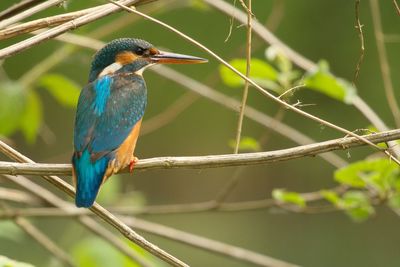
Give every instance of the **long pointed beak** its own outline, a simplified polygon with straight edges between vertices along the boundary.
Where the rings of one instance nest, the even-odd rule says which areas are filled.
[[[201,58],[188,55],[186,55],[174,53],[160,51],[160,53],[155,55],[151,56],[151,60],[155,63],[166,64],[190,64],[205,63],[209,61],[206,59]]]

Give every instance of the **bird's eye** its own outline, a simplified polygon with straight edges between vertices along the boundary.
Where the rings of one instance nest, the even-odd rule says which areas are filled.
[[[140,47],[138,47],[136,51],[136,54],[139,55],[143,55],[145,51],[146,50]]]

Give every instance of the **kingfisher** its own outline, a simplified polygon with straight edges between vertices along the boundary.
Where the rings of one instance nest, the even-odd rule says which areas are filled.
[[[75,202],[77,207],[92,207],[101,186],[108,178],[120,170],[129,166],[131,173],[138,159],[134,156],[134,152],[147,102],[147,89],[143,76],[143,72],[147,67],[157,64],[191,64],[208,62],[202,58],[186,55],[160,51],[147,41],[134,38],[122,38],[111,41],[95,54],[91,64],[88,83],[81,91],[78,102],[74,130],[74,151],[72,156],[73,178],[76,189],[76,195]]]

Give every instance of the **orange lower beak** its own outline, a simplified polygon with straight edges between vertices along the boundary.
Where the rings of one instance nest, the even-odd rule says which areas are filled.
[[[209,61],[206,59],[201,58],[187,55],[172,53],[160,51],[159,54],[153,55],[152,54],[151,59],[154,63],[167,64],[190,64],[205,63]]]

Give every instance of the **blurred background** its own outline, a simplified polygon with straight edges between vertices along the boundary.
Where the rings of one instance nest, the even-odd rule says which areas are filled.
[[[359,223],[341,211],[307,213],[298,208],[293,212],[274,206],[260,209],[228,212],[215,210],[177,214],[141,214],[140,218],[240,247],[303,266],[399,266],[399,217],[385,205],[375,205],[375,212],[367,219]],[[70,45],[54,40],[50,40],[2,61],[0,76],[0,117],[2,140],[37,162],[56,163],[69,163],[72,149],[72,135],[76,101],[79,89],[86,84],[93,50]],[[336,168],[319,157],[310,157],[278,163],[253,166],[194,170],[183,169],[138,171],[112,177],[100,192],[98,202],[106,207],[128,207],[206,202],[214,199],[233,177],[241,178],[224,201],[235,202],[271,199],[273,189],[285,189],[291,192],[312,192],[339,186],[333,177]],[[220,154],[233,153],[232,142],[236,134],[238,113],[210,100],[192,93],[186,88],[152,71],[144,73],[148,89],[148,104],[144,120],[144,128],[136,149],[136,155],[142,159],[153,157]],[[315,62],[325,60],[335,76],[351,82],[360,56],[360,42],[355,24],[355,2],[347,0],[326,1],[254,0],[253,6],[254,19],[266,26],[286,44],[305,57]],[[70,32],[107,42],[120,37],[142,38],[165,50],[208,58],[209,64],[172,66],[173,69],[207,85],[219,92],[240,101],[244,86],[230,86],[223,76],[220,64],[203,51],[164,28],[131,14],[120,12]],[[138,9],[177,28],[205,45],[227,60],[245,59],[246,26],[201,1],[162,0],[142,6]],[[72,255],[80,266],[134,266],[110,246],[83,227],[72,218],[39,217],[29,219]],[[365,40],[365,55],[356,85],[358,94],[391,128],[396,126],[386,100],[379,63],[369,1],[361,1],[359,13]],[[352,131],[370,126],[368,120],[352,105],[314,90],[299,89],[286,100],[291,103],[302,102],[302,109]],[[0,221],[0,255],[39,266],[63,266],[8,220]],[[281,108],[277,104],[250,87],[248,105],[287,124],[317,141],[340,138],[342,134]],[[255,266],[250,264],[147,233],[141,232],[147,239],[193,266]],[[395,92],[399,97],[400,69],[399,18],[392,1],[379,1],[383,32],[392,36],[386,45]],[[292,147],[298,144],[245,117],[242,134],[247,140],[240,152],[265,151]],[[63,6],[51,8],[29,18],[35,19],[94,6],[104,2],[70,0]],[[277,58],[267,59],[266,52],[269,46],[254,33],[252,57],[283,73]],[[363,147],[335,153],[349,163],[361,160],[374,152],[370,147]],[[301,82],[307,73],[294,65],[289,67],[294,77],[287,85],[287,89]],[[38,177],[30,178],[68,201],[73,201]],[[1,41],[1,49],[30,36],[24,35]],[[20,189],[21,188],[0,177],[0,187]],[[15,1],[0,1],[1,11]],[[23,208],[29,205],[9,202],[8,205]],[[30,103],[30,116],[25,114],[26,103]],[[27,116],[23,125],[16,122]],[[236,8],[243,9],[237,0]],[[161,117],[166,111],[170,116]],[[0,156],[1,160],[9,160],[4,156]],[[70,177],[64,177],[70,183]],[[99,250],[103,258],[99,259]]]

